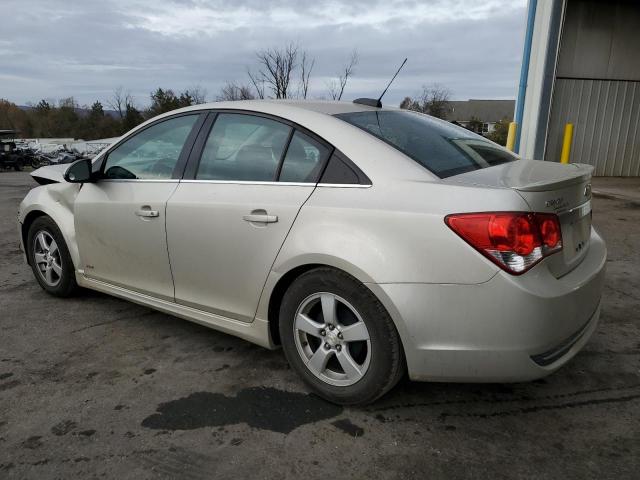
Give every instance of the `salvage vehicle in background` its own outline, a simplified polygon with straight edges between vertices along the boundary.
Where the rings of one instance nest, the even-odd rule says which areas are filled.
[[[149,120],[118,140],[92,160],[44,167],[31,174],[40,184],[21,203],[18,219],[21,244],[37,281],[47,292],[59,296],[70,295],[80,286],[118,296],[240,337],[271,349],[281,345],[291,366],[316,394],[340,404],[370,403],[392,388],[407,370],[410,379],[425,381],[504,382],[537,379],[559,369],[585,345],[598,323],[606,257],[606,245],[591,225],[591,166],[524,160],[478,135],[427,115],[381,106],[378,99],[353,102],[249,101],[206,104],[177,110]]]
[[[45,166],[52,164],[52,158],[49,156],[43,153],[35,151],[31,151],[30,154],[30,159],[32,168],[35,169]]]
[[[16,143],[16,152],[22,157],[24,166],[30,165],[34,169],[51,164],[51,157],[42,152],[33,146],[23,141]]]
[[[21,151],[17,150],[16,143],[14,140],[19,132],[15,130],[5,129],[0,131],[0,169],[8,169],[12,168],[17,171],[21,171],[25,163],[25,159]]]

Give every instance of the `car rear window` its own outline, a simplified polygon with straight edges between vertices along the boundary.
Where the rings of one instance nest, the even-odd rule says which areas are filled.
[[[443,178],[516,160],[516,156],[485,138],[448,122],[415,112],[407,111],[386,111],[367,111],[336,114],[335,117],[364,130],[394,147],[420,164],[439,177]]]

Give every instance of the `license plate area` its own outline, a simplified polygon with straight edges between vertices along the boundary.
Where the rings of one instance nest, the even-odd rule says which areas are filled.
[[[585,254],[588,249],[591,230],[591,202],[588,202],[567,212],[560,216],[562,228],[564,257],[567,264],[571,264],[579,260]]]
[[[591,220],[590,215],[586,215],[588,216],[583,217],[572,224],[573,243],[572,247],[573,247],[575,253],[578,254],[584,249],[588,246],[590,236]]]

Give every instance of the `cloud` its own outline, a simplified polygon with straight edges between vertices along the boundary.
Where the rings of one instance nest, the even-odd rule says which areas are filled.
[[[241,1],[230,4],[218,1],[214,2],[194,1],[188,3],[171,1],[159,4],[154,0],[138,0],[120,3],[119,10],[131,16],[132,20],[127,26],[131,28],[140,28],[170,36],[205,36],[212,37],[241,28],[251,28],[257,25],[265,24],[280,30],[295,32],[301,28],[312,29],[328,26],[363,26],[380,29],[388,29],[393,25],[401,25],[411,28],[425,23],[438,24],[469,20],[487,20],[499,12],[520,10],[518,3],[490,0],[480,2],[458,1],[443,1],[417,2],[397,1],[342,2],[335,0],[323,0],[316,2],[261,2]]]
[[[130,90],[141,106],[147,103],[150,91],[160,86],[179,90],[200,84],[213,98],[226,79],[246,82],[246,68],[255,66],[255,50],[295,42],[316,58],[311,85],[311,96],[327,95],[326,81],[338,73],[354,48],[359,52],[360,62],[344,94],[347,99],[379,93],[405,56],[410,60],[385,99],[396,104],[406,95],[416,94],[423,84],[437,82],[448,86],[457,98],[514,98],[521,57],[525,9],[524,1],[492,0],[419,1],[255,0],[113,0],[68,2],[44,0],[5,0],[4,12],[9,12],[13,21],[4,23],[0,36],[0,95],[18,103],[36,102],[41,98],[60,98],[72,95],[81,103],[90,103],[97,99],[105,102],[118,85]]]

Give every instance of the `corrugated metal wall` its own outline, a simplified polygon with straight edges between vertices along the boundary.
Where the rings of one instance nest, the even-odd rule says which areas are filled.
[[[571,161],[594,165],[598,176],[640,176],[640,82],[626,81],[568,79],[557,79],[556,81],[548,132],[545,160],[559,162],[565,123],[570,122],[574,124],[574,136],[571,154]]]
[[[621,0],[613,1],[581,0],[567,0],[561,37],[556,74],[546,139],[545,160],[559,161],[565,123],[574,123],[574,136],[572,146],[571,161],[593,164],[596,168],[596,175],[621,176],[640,176],[640,1]]]

